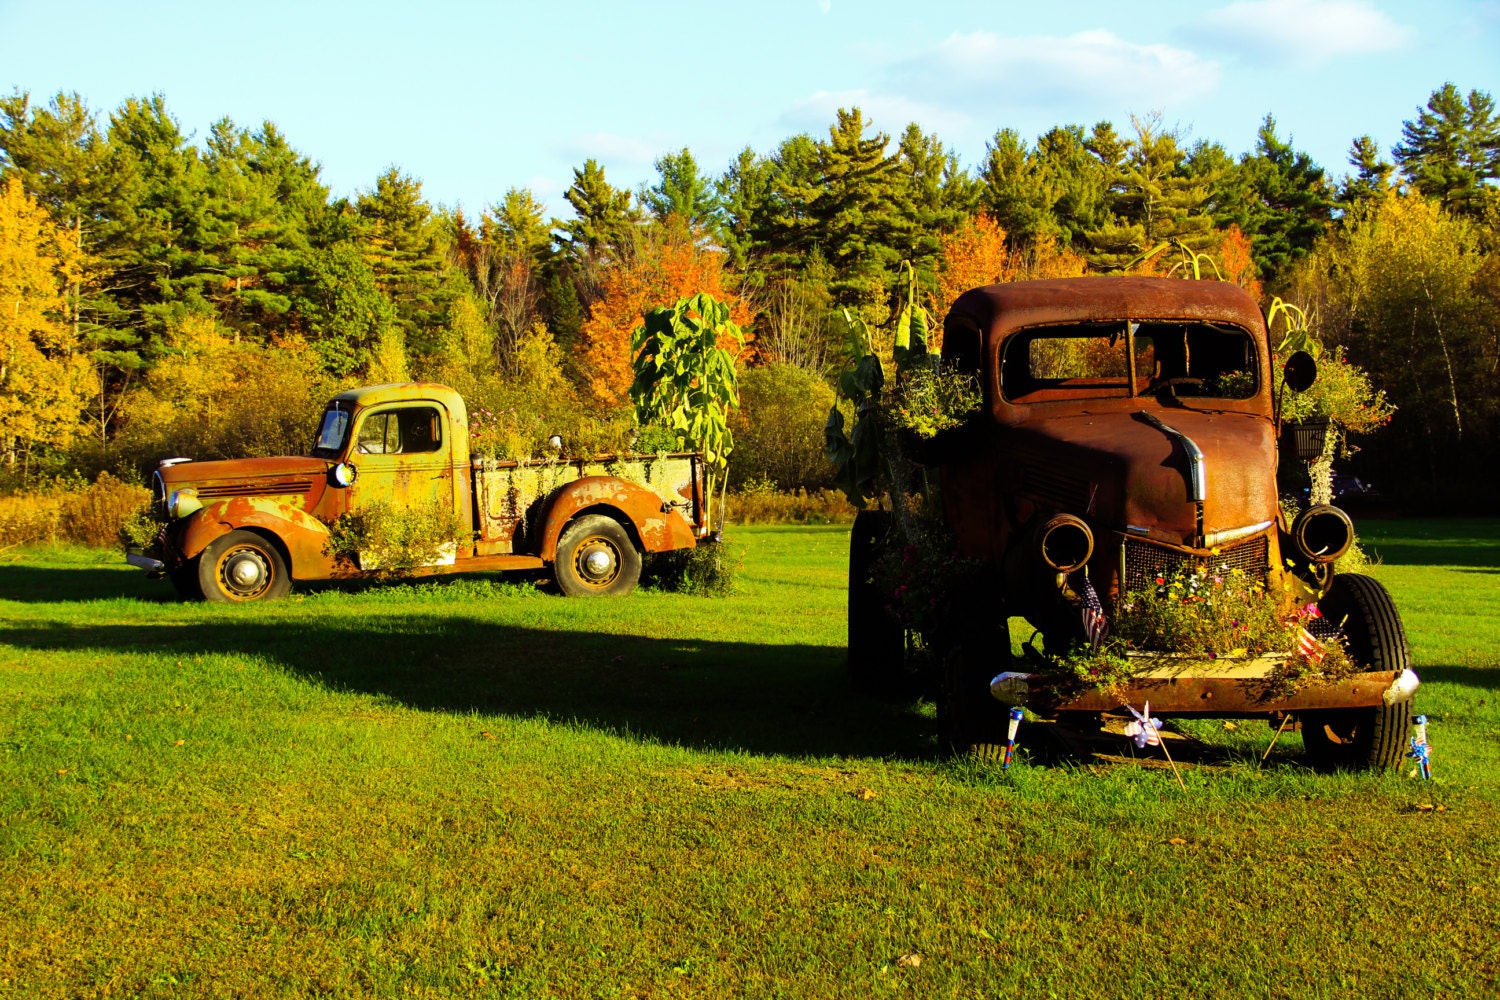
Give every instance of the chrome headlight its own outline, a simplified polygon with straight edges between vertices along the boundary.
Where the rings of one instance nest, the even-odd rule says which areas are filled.
[[[341,462],[331,468],[331,476],[334,483],[340,487],[349,487],[357,477],[357,469],[352,464]]]
[[[195,489],[187,488],[172,491],[167,502],[167,515],[174,520],[185,517],[201,509],[203,505],[199,499]]]

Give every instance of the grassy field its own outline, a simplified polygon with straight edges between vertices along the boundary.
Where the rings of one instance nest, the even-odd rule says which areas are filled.
[[[1164,771],[1128,765],[1024,760],[1009,772],[937,759],[931,706],[853,699],[842,678],[845,528],[737,528],[742,585],[728,600],[645,593],[614,601],[570,601],[522,584],[484,578],[311,593],[256,609],[177,603],[108,553],[63,549],[5,554],[0,569],[0,996],[11,997],[728,997],[1366,997],[1494,996],[1500,984],[1500,522],[1397,522],[1370,523],[1364,532],[1407,619],[1435,751],[1432,784],[1392,774],[1315,776],[1298,763],[1299,736],[1282,736],[1264,769],[1255,766],[1272,733],[1263,724],[1196,724],[1217,765],[1187,770],[1185,794]]]

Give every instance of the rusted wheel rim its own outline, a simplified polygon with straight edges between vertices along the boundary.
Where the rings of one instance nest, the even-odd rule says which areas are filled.
[[[252,546],[239,546],[228,549],[219,559],[217,577],[224,593],[236,600],[252,600],[266,593],[274,582],[274,569],[264,553]]]
[[[619,577],[621,570],[620,554],[613,541],[601,535],[592,535],[580,542],[574,551],[573,564],[576,576],[580,582],[592,588],[601,589],[607,588]]]

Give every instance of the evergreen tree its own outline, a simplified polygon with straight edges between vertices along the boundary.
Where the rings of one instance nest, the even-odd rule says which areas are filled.
[[[1027,144],[1015,130],[1007,128],[997,132],[987,145],[985,160],[979,176],[980,202],[985,212],[1001,226],[1013,239],[1032,240],[1046,233],[1054,233],[1059,229],[1041,180],[1037,175],[1035,159]]]
[[[1348,157],[1349,164],[1355,168],[1355,173],[1347,176],[1340,187],[1338,200],[1346,207],[1387,192],[1390,188],[1394,165],[1380,156],[1379,148],[1368,134],[1353,140]]]
[[[1084,235],[1091,249],[1089,260],[1094,266],[1108,269],[1123,267],[1145,252],[1173,239],[1196,251],[1213,243],[1213,219],[1207,212],[1213,178],[1191,168],[1187,152],[1182,148],[1178,131],[1164,128],[1158,115],[1143,117],[1131,117],[1135,133],[1121,167],[1119,191],[1111,200],[1113,217]]]
[[[1500,123],[1491,94],[1471,89],[1466,100],[1450,81],[1432,94],[1425,108],[1418,108],[1416,119],[1403,123],[1403,141],[1391,151],[1402,172],[1424,195],[1440,199],[1445,207],[1471,215],[1480,215],[1500,194],[1490,182],[1500,178]]]
[[[715,192],[722,210],[721,241],[729,255],[732,267],[743,274],[751,271],[751,260],[764,245],[756,236],[765,230],[773,196],[775,166],[770,159],[757,156],[749,146],[739,153],[726,171],[715,183]]]
[[[1322,168],[1317,166],[1307,153],[1295,150],[1289,140],[1283,141],[1276,135],[1274,118],[1268,114],[1259,130],[1255,152],[1241,157],[1237,170],[1224,179],[1217,192],[1216,219],[1221,225],[1237,224],[1250,238],[1254,255],[1263,272],[1272,276],[1283,274],[1288,266],[1307,254],[1332,218],[1333,191]]]
[[[667,154],[656,160],[654,166],[660,176],[656,185],[642,189],[640,201],[658,221],[664,222],[671,216],[675,216],[695,231],[717,236],[721,223],[722,209],[713,182],[701,173],[690,150],[685,147],[680,152]]]
[[[458,293],[445,266],[445,249],[440,245],[441,223],[421,195],[421,183],[393,167],[377,178],[374,190],[359,194],[354,206],[359,222],[363,249],[378,286],[395,308],[398,326],[409,350],[422,355],[435,349],[446,318],[446,306]]]

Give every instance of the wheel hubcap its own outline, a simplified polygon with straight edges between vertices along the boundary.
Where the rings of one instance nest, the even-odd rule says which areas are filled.
[[[579,546],[575,560],[579,577],[587,584],[597,587],[605,586],[612,582],[619,572],[618,554],[606,540],[592,537]]]
[[[261,553],[251,549],[239,549],[230,553],[224,562],[221,576],[228,590],[233,594],[241,597],[252,596],[267,586],[270,575],[270,568]]]

